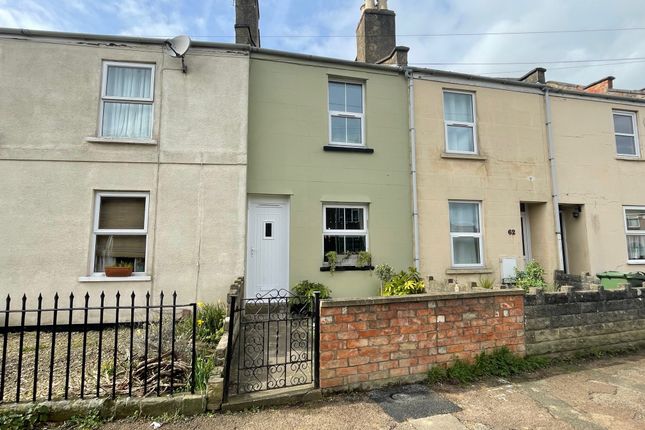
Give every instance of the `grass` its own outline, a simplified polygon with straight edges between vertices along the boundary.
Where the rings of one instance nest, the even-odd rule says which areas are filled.
[[[437,366],[432,368],[428,373],[428,383],[433,384],[444,382],[461,385],[474,382],[489,377],[502,377],[504,378],[525,373],[532,372],[550,365],[551,359],[540,357],[521,357],[512,353],[508,348],[504,347],[495,350],[491,353],[482,353],[478,355],[473,363],[468,363],[462,360],[457,360],[450,366],[445,368]]]

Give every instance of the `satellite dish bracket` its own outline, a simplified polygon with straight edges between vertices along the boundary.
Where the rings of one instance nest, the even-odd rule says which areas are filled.
[[[190,46],[190,39],[186,36],[178,36],[178,37],[168,40],[164,42],[165,45],[171,52],[170,56],[181,59],[182,69],[182,73],[187,73],[187,67],[184,60],[185,54],[188,50]],[[179,46],[179,52],[176,48],[176,43],[180,41],[183,46]]]

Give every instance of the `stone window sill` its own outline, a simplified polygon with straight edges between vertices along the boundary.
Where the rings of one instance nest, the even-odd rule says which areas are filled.
[[[477,154],[468,154],[450,153],[444,152],[441,154],[441,158],[448,159],[462,159],[466,160],[485,161],[487,158],[481,155]]]
[[[342,152],[365,153],[370,153],[368,154],[374,153],[374,149],[366,147],[352,147],[348,146],[330,145],[323,146],[323,150],[327,152]]]
[[[355,266],[337,266],[335,269],[336,272],[345,271],[367,271],[372,270],[375,268],[372,266],[357,267]],[[330,267],[328,266],[323,266],[319,268],[321,272],[330,272]]]
[[[645,159],[635,156],[621,156],[619,155],[615,157],[617,159],[615,160],[626,161],[632,161],[641,162],[645,161]]]
[[[486,267],[471,267],[467,268],[451,268],[447,269],[445,273],[448,275],[458,275],[481,274],[493,274],[493,269]]]
[[[81,282],[146,282],[151,281],[151,276],[147,275],[133,275],[135,276],[123,277],[117,277],[95,276],[89,276],[79,277],[78,281]]]
[[[126,144],[149,145],[156,145],[158,144],[157,140],[153,139],[142,139],[120,138],[96,137],[86,137],[85,141],[89,143],[116,144]]]

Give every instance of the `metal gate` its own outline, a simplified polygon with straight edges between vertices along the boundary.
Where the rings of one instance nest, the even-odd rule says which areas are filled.
[[[297,296],[286,290],[274,290],[266,294],[254,298],[238,300],[232,295],[229,311],[229,332],[224,382],[224,401],[227,401],[229,395],[234,395],[311,384],[318,389],[319,375],[318,355],[319,347],[319,295],[316,291],[313,296]]]

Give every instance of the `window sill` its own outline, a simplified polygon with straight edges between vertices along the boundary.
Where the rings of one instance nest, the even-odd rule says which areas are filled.
[[[638,156],[628,156],[618,155],[614,158],[616,158],[616,160],[625,161],[632,161],[641,162],[645,161],[645,159],[642,158]]]
[[[158,144],[157,140],[151,139],[143,139],[121,138],[95,137],[86,137],[85,141],[89,143],[127,144],[150,145],[156,145]]]
[[[323,145],[323,150],[327,152],[343,152],[364,153],[374,153],[374,149],[366,147],[355,147],[335,145]]]
[[[135,276],[123,277],[117,277],[95,276],[89,276],[79,277],[78,281],[81,282],[146,282],[151,281],[151,276],[147,275],[133,275]]]
[[[631,260],[626,262],[628,263],[626,264],[631,265],[645,265],[645,260]]]
[[[441,157],[441,158],[448,159],[461,159],[470,160],[483,161],[487,160],[487,158],[481,155],[477,154],[466,154],[454,153],[442,152]]]
[[[335,269],[336,272],[345,271],[369,271],[374,269],[374,266],[369,265],[371,266],[358,267],[354,266],[337,266]],[[328,266],[323,266],[319,268],[321,272],[330,272],[330,267]]]
[[[447,269],[445,273],[448,275],[457,275],[480,274],[493,274],[493,269],[486,267],[469,267],[465,268],[451,268]]]

